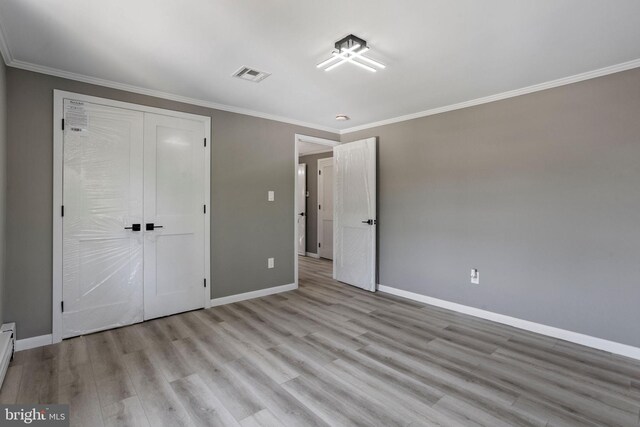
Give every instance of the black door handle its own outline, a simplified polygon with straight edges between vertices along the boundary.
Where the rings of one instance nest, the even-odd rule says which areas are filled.
[[[152,231],[157,228],[163,228],[163,226],[156,225],[153,223],[146,223],[146,231]]]
[[[305,216],[305,214],[306,213],[303,212],[299,213],[299,216]]]
[[[373,225],[376,224],[376,220],[368,219],[369,220],[361,221],[361,222],[369,225]]]
[[[124,229],[129,229],[133,231],[141,231],[141,224],[132,224],[132,226],[128,227],[124,227]]]

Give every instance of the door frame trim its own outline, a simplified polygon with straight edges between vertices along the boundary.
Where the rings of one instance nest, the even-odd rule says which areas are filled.
[[[293,221],[294,233],[293,250],[294,258],[294,271],[295,287],[297,288],[299,283],[298,242],[298,228],[296,218],[297,218],[298,192],[297,173],[299,161],[299,151],[298,142],[308,142],[327,146],[334,147],[340,144],[340,141],[336,141],[327,139],[299,134],[295,134],[294,139],[294,163],[293,167],[294,191]]]
[[[211,117],[136,104],[60,90],[54,88],[53,99],[53,204],[52,209],[53,231],[52,298],[52,342],[56,343],[62,341],[62,314],[61,305],[63,290],[63,223],[61,213],[61,208],[63,200],[63,146],[64,132],[61,125],[63,117],[63,99],[70,98],[81,101],[113,107],[198,121],[203,123],[205,127],[205,134],[208,144],[204,147],[206,156],[205,167],[204,203],[208,206],[205,215],[204,240],[205,276],[208,286],[203,288],[203,307],[208,309],[211,305],[211,274],[210,270],[211,212],[210,198],[211,176]]]
[[[317,243],[324,243],[321,238],[324,228],[322,225],[322,221],[319,210],[318,211],[316,228],[317,230]],[[321,189],[324,196],[324,176],[319,175],[317,182],[317,199],[319,202],[321,194]],[[321,167],[321,163],[324,165],[330,163],[333,165],[334,159],[333,157],[329,158],[325,158],[317,160],[317,170],[320,171]],[[318,257],[321,258],[320,250],[317,250]],[[331,258],[333,261],[333,252]]]

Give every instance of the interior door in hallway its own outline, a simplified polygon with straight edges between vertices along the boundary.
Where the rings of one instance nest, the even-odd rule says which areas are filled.
[[[318,170],[318,222],[317,227],[318,249],[318,253],[321,258],[333,259],[333,218],[334,214],[333,203],[333,168],[333,158],[326,158],[324,159],[319,159],[317,164]]]
[[[297,186],[298,193],[297,200],[298,206],[296,219],[298,228],[298,255],[306,255],[306,203],[307,199],[306,196],[307,192],[306,179],[306,164],[303,163],[298,165]]]
[[[334,269],[335,279],[370,291],[376,291],[376,230],[377,226],[376,211],[376,138],[367,139],[339,145],[334,148],[334,192]]]
[[[62,301],[62,337],[66,338],[138,322],[143,320],[143,239],[141,228],[143,214],[142,197],[143,116],[141,112],[73,100],[65,99],[63,103],[65,124],[63,134]]]
[[[204,122],[148,113],[144,113],[144,320],[204,307],[203,290],[205,274],[205,217],[204,213],[205,195],[205,170],[206,152],[203,142],[205,131]]]

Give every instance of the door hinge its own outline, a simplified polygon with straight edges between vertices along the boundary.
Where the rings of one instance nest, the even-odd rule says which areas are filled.
[[[318,206],[320,207],[317,209],[321,210],[321,206],[320,203]]]
[[[321,247],[321,243],[318,243],[318,247],[320,248]]]
[[[204,278],[204,286],[206,289],[206,278]]]
[[[321,170],[320,171],[319,169],[318,174],[321,175]]]
[[[207,204],[203,205],[203,213],[206,214],[206,205]]]
[[[64,301],[61,301],[61,311],[64,312]]]
[[[204,138],[204,147],[206,147],[207,143],[207,138]]]
[[[64,217],[64,205],[62,205],[61,208],[61,216]]]
[[[64,118],[61,120],[62,124],[62,130],[64,130],[65,126],[65,122]]]

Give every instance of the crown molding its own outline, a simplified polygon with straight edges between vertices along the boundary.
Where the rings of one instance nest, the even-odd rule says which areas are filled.
[[[410,114],[344,129],[340,131],[340,135],[368,129],[385,125],[392,124],[451,111],[475,106],[540,91],[570,84],[640,67],[640,58],[630,61],[562,78],[526,87],[484,97]]]
[[[317,130],[330,132],[339,135],[341,130],[316,124],[248,109],[183,96],[141,87],[88,76],[17,60],[11,59],[6,66],[48,75],[110,88],[154,97],[213,109],[245,115],[290,124]],[[2,49],[2,36],[0,33],[0,49]]]
[[[640,59],[630,61],[550,81],[446,106],[440,107],[348,128],[342,130],[281,116],[274,115],[244,108],[226,105],[141,87],[88,76],[30,63],[13,59],[0,26],[0,50],[7,66],[101,86],[184,103],[224,111],[281,122],[333,133],[339,135],[343,135],[359,131],[420,118],[498,101],[545,90],[600,77],[640,67]]]
[[[7,39],[0,21],[0,53],[4,62],[8,66],[13,61],[13,57],[10,50],[9,46],[7,42]]]
[[[640,68],[640,58],[622,63],[530,86],[458,103],[435,108],[393,118],[377,121],[341,130],[334,128],[243,108],[182,96],[160,91],[88,76],[39,65],[14,59],[8,44],[6,36],[0,22],[0,52],[7,66],[111,88],[199,106],[281,122],[334,133],[338,135],[343,135],[359,131],[456,110],[480,105],[570,84],[636,68]]]

